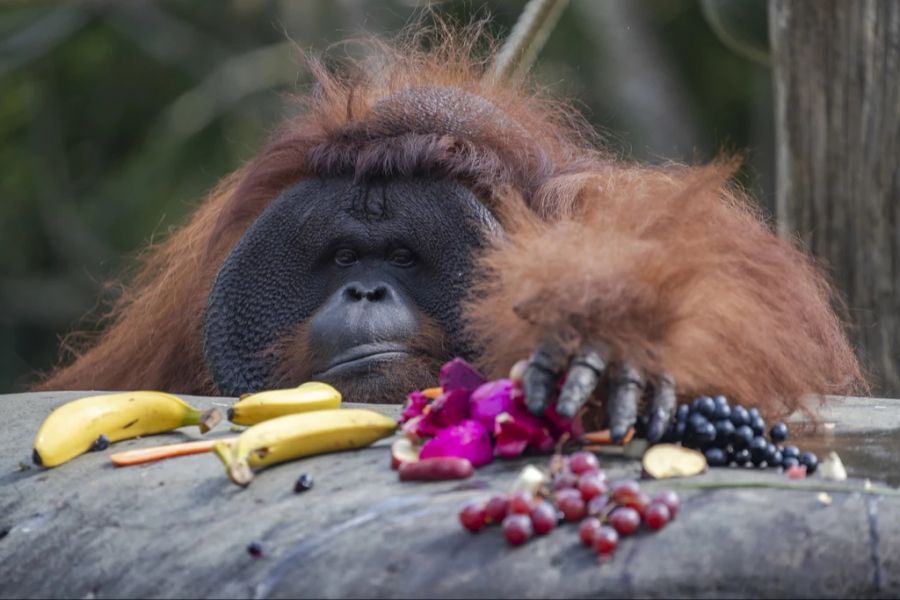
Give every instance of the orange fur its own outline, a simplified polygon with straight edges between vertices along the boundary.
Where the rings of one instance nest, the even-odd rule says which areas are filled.
[[[800,394],[850,390],[862,377],[831,306],[832,292],[808,257],[770,233],[740,196],[726,187],[729,168],[645,167],[615,161],[595,145],[593,131],[567,106],[521,84],[500,83],[482,78],[487,59],[478,59],[473,47],[485,37],[477,26],[453,35],[441,25],[424,52],[415,36],[393,45],[372,41],[368,57],[337,72],[311,59],[316,84],[310,93],[298,99],[298,115],[286,122],[258,156],[220,184],[184,227],[147,253],[145,265],[112,311],[105,334],[41,384],[42,389],[149,388],[198,393],[216,393],[202,357],[202,331],[206,299],[217,270],[242,233],[282,190],[305,177],[346,174],[400,177],[421,172],[456,179],[469,187],[501,220],[509,235],[484,256],[482,286],[474,290],[467,318],[483,350],[483,364],[498,375],[547,336],[563,334],[570,343],[604,341],[650,370],[670,370],[684,391],[718,390],[758,404],[775,397],[783,409],[795,406]]]

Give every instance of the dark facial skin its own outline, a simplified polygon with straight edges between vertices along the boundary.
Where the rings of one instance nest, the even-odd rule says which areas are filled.
[[[435,384],[437,366],[454,355],[471,355],[461,330],[460,304],[470,284],[472,256],[490,231],[500,231],[497,222],[467,189],[453,182],[419,178],[355,183],[349,178],[302,181],[276,199],[246,232],[220,270],[208,301],[204,352],[218,390],[227,395],[298,384],[310,379],[331,383],[343,392],[346,400],[362,402],[401,402],[409,390]],[[278,343],[292,337],[292,352]],[[283,372],[290,373],[290,381],[284,381]],[[284,359],[302,364],[283,364]]]

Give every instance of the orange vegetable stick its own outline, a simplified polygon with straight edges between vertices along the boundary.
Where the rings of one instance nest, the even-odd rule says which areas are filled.
[[[432,399],[436,398],[442,394],[442,387],[433,387],[431,388],[427,388],[421,391],[427,398]]]
[[[582,437],[586,441],[596,444],[613,444],[609,428],[601,431],[589,432],[584,433]],[[635,434],[635,429],[631,426],[622,441],[622,445],[629,443]]]
[[[218,441],[222,441],[228,444],[232,443],[237,437],[214,440],[205,440],[193,442],[179,443],[133,450],[113,454],[109,457],[116,466],[130,466],[179,456],[209,452]]]

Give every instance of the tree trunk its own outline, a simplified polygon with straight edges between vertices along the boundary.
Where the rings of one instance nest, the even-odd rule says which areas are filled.
[[[782,235],[799,234],[806,246],[822,261],[847,300],[852,335],[866,370],[871,374],[875,393],[900,395],[900,181],[900,2],[893,0],[769,0],[769,19],[776,103],[777,218]]]

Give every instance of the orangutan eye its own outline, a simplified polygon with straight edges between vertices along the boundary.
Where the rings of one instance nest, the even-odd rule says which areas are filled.
[[[344,267],[352,266],[358,262],[358,256],[353,250],[346,248],[341,248],[336,251],[334,258],[335,263],[339,266]]]
[[[404,268],[412,266],[415,262],[415,258],[412,252],[406,249],[397,249],[392,252],[389,259],[391,264],[395,266]]]

